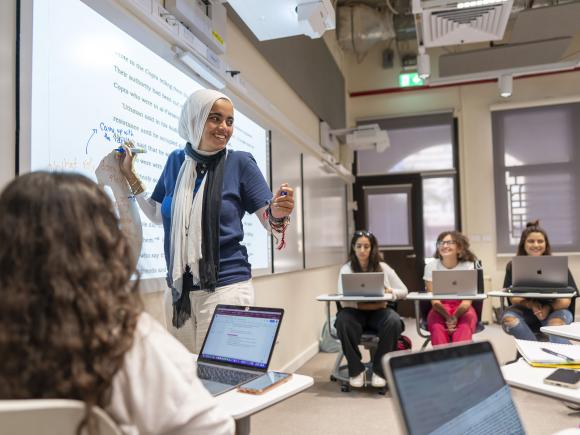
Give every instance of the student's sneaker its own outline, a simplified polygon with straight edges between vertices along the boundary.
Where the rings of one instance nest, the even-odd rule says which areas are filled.
[[[374,372],[372,376],[371,383],[372,387],[381,388],[386,386],[386,380],[380,376],[375,373]]]
[[[364,371],[359,374],[359,375],[352,377],[349,378],[349,383],[351,387],[356,388],[360,388],[364,386],[365,382],[365,371]]]

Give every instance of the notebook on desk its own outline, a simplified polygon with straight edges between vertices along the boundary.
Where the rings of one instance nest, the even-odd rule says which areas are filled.
[[[556,367],[574,369],[580,368],[580,345],[525,340],[515,339],[517,349],[521,356],[531,365],[535,367]]]
[[[432,276],[432,287],[433,295],[447,295],[451,294],[456,295],[472,296],[477,294],[477,270],[473,269],[474,270],[461,270],[433,271]]]
[[[416,435],[432,434],[437,435],[456,435],[473,433],[506,434],[525,434],[524,429],[511,397],[510,391],[503,378],[490,342],[478,342],[462,345],[454,345],[421,352],[399,352],[388,354],[383,358],[383,365],[401,424],[407,434]]]
[[[241,384],[266,373],[271,358],[283,315],[284,310],[276,308],[250,307],[227,305],[217,305],[197,361],[197,373],[202,383],[209,392],[215,396],[230,390]]]
[[[568,258],[563,256],[542,256],[538,257],[528,256],[517,256],[512,259],[512,285],[508,290],[514,293],[574,293],[575,289],[568,286]]]
[[[384,283],[384,272],[366,272],[364,273],[345,273],[341,275],[343,294],[345,296],[361,296],[365,297],[378,296],[384,296],[385,292]]]

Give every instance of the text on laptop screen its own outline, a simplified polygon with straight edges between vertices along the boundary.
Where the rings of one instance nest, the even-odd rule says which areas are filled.
[[[242,309],[222,308],[218,307],[215,312],[213,322],[207,336],[200,356],[206,359],[221,362],[245,365],[249,367],[266,368],[282,314],[274,311],[257,311]]]
[[[524,433],[508,387],[504,382],[492,352],[446,359],[397,368],[394,374],[397,380],[397,392],[410,435],[424,434],[449,435],[469,433],[485,426],[486,433],[493,433],[493,427],[497,426],[502,433],[519,434]]]

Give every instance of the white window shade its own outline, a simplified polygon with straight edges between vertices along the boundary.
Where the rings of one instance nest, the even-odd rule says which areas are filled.
[[[580,126],[574,121],[580,119],[580,103],[532,108],[497,111],[492,114],[496,208],[497,238],[498,253],[515,253],[521,232],[529,221],[540,220],[540,224],[548,233],[552,249],[568,252],[580,250],[580,228],[577,223],[580,216],[580,179],[578,175],[580,142]]]

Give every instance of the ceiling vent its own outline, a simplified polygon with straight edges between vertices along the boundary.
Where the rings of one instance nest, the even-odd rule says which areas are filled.
[[[513,4],[513,0],[472,0],[466,1],[430,0],[412,0],[412,9],[415,16],[420,42],[426,47],[433,47],[501,40],[503,37]]]

